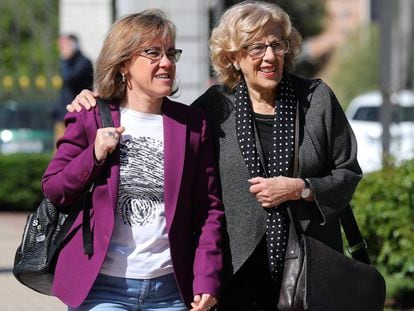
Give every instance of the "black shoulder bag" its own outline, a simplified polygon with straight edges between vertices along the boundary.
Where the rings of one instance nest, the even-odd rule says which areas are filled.
[[[79,213],[83,210],[82,229],[84,254],[93,255],[93,245],[92,235],[90,227],[90,218],[91,198],[93,187],[93,183],[89,190],[84,193],[73,206],[61,208],[56,207],[45,197],[41,202],[34,213],[28,216],[24,230],[21,242],[17,249],[14,260],[13,273],[17,280],[26,286],[40,293],[48,295],[52,295],[51,291],[52,287],[56,261],[60,251],[69,238],[68,233]],[[108,104],[98,98],[98,104],[102,121],[103,127],[113,127],[112,120]],[[62,211],[67,209],[68,213]]]
[[[375,267],[371,266],[366,249],[367,245],[363,239],[350,206],[348,205],[340,215],[340,220],[350,247],[351,258],[331,248],[319,241],[307,235],[302,231],[300,226],[294,218],[292,210],[288,209],[291,224],[289,240],[287,248],[282,281],[278,305],[278,310],[357,311],[380,311],[384,309],[386,287],[384,279]],[[299,110],[297,105],[295,137],[294,168],[293,177],[298,177],[299,119]]]

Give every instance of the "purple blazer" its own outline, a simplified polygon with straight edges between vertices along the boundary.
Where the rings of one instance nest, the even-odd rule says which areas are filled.
[[[220,200],[216,172],[214,166],[212,142],[203,112],[165,98],[162,105],[162,111],[164,130],[164,186],[165,210],[174,274],[184,302],[189,308],[195,294],[208,293],[218,297],[220,289],[220,276],[222,267],[221,232],[223,217],[223,208]],[[77,307],[84,301],[100,270],[106,255],[114,224],[114,214],[117,203],[119,176],[119,146],[101,166],[94,161],[94,145],[97,129],[102,126],[98,107],[88,111],[69,113],[65,116],[66,130],[64,135],[58,142],[57,150],[44,175],[42,183],[44,193],[54,204],[62,206],[72,204],[94,181],[95,187],[92,197],[91,224],[93,235],[94,254],[89,257],[83,253],[82,230],[79,230],[82,222],[82,213],[78,216],[71,230],[73,236],[61,252],[57,262],[52,292],[68,306]],[[111,103],[110,108],[115,128],[120,126],[119,106]]]

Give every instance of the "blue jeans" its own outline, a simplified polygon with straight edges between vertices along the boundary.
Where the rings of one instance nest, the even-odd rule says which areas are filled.
[[[173,274],[170,274],[152,279],[134,279],[122,278],[99,274],[94,284],[85,301],[77,308],[69,308],[68,311],[81,311],[92,310],[96,311],[107,310],[121,310],[150,311],[160,310],[167,311],[181,311],[188,310],[182,300]]]

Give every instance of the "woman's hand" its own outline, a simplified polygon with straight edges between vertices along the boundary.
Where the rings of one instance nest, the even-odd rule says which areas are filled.
[[[126,128],[122,127],[115,128],[111,127],[108,127],[106,128],[101,128],[97,130],[97,133],[94,146],[95,157],[98,162],[103,162],[107,158],[108,154],[112,153],[114,149],[115,149],[119,142],[120,137]]]
[[[211,308],[217,304],[217,299],[211,295],[209,294],[204,294],[200,295],[196,295],[194,296],[194,300],[191,304],[192,308],[191,311],[204,311],[211,310]]]
[[[281,176],[270,178],[257,177],[249,179],[248,181],[251,185],[250,187],[250,191],[256,198],[259,203],[265,208],[269,208],[277,206],[286,201],[291,200],[297,200],[302,199],[300,195],[302,190],[305,186],[304,181],[299,178],[293,178]]]
[[[97,91],[93,92],[87,89],[84,89],[79,93],[71,103],[71,104],[67,105],[66,108],[68,112],[72,112],[76,111],[79,112],[84,108],[89,111],[92,107],[96,106],[96,99],[99,95]]]

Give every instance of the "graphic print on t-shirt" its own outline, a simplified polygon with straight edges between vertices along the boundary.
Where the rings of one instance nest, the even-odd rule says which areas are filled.
[[[134,226],[134,225],[143,226],[153,223],[156,217],[163,213],[164,194],[163,183],[164,178],[163,159],[163,146],[162,141],[148,137],[137,137],[120,144],[120,184],[118,200],[118,211],[122,216],[122,220],[125,225]]]

